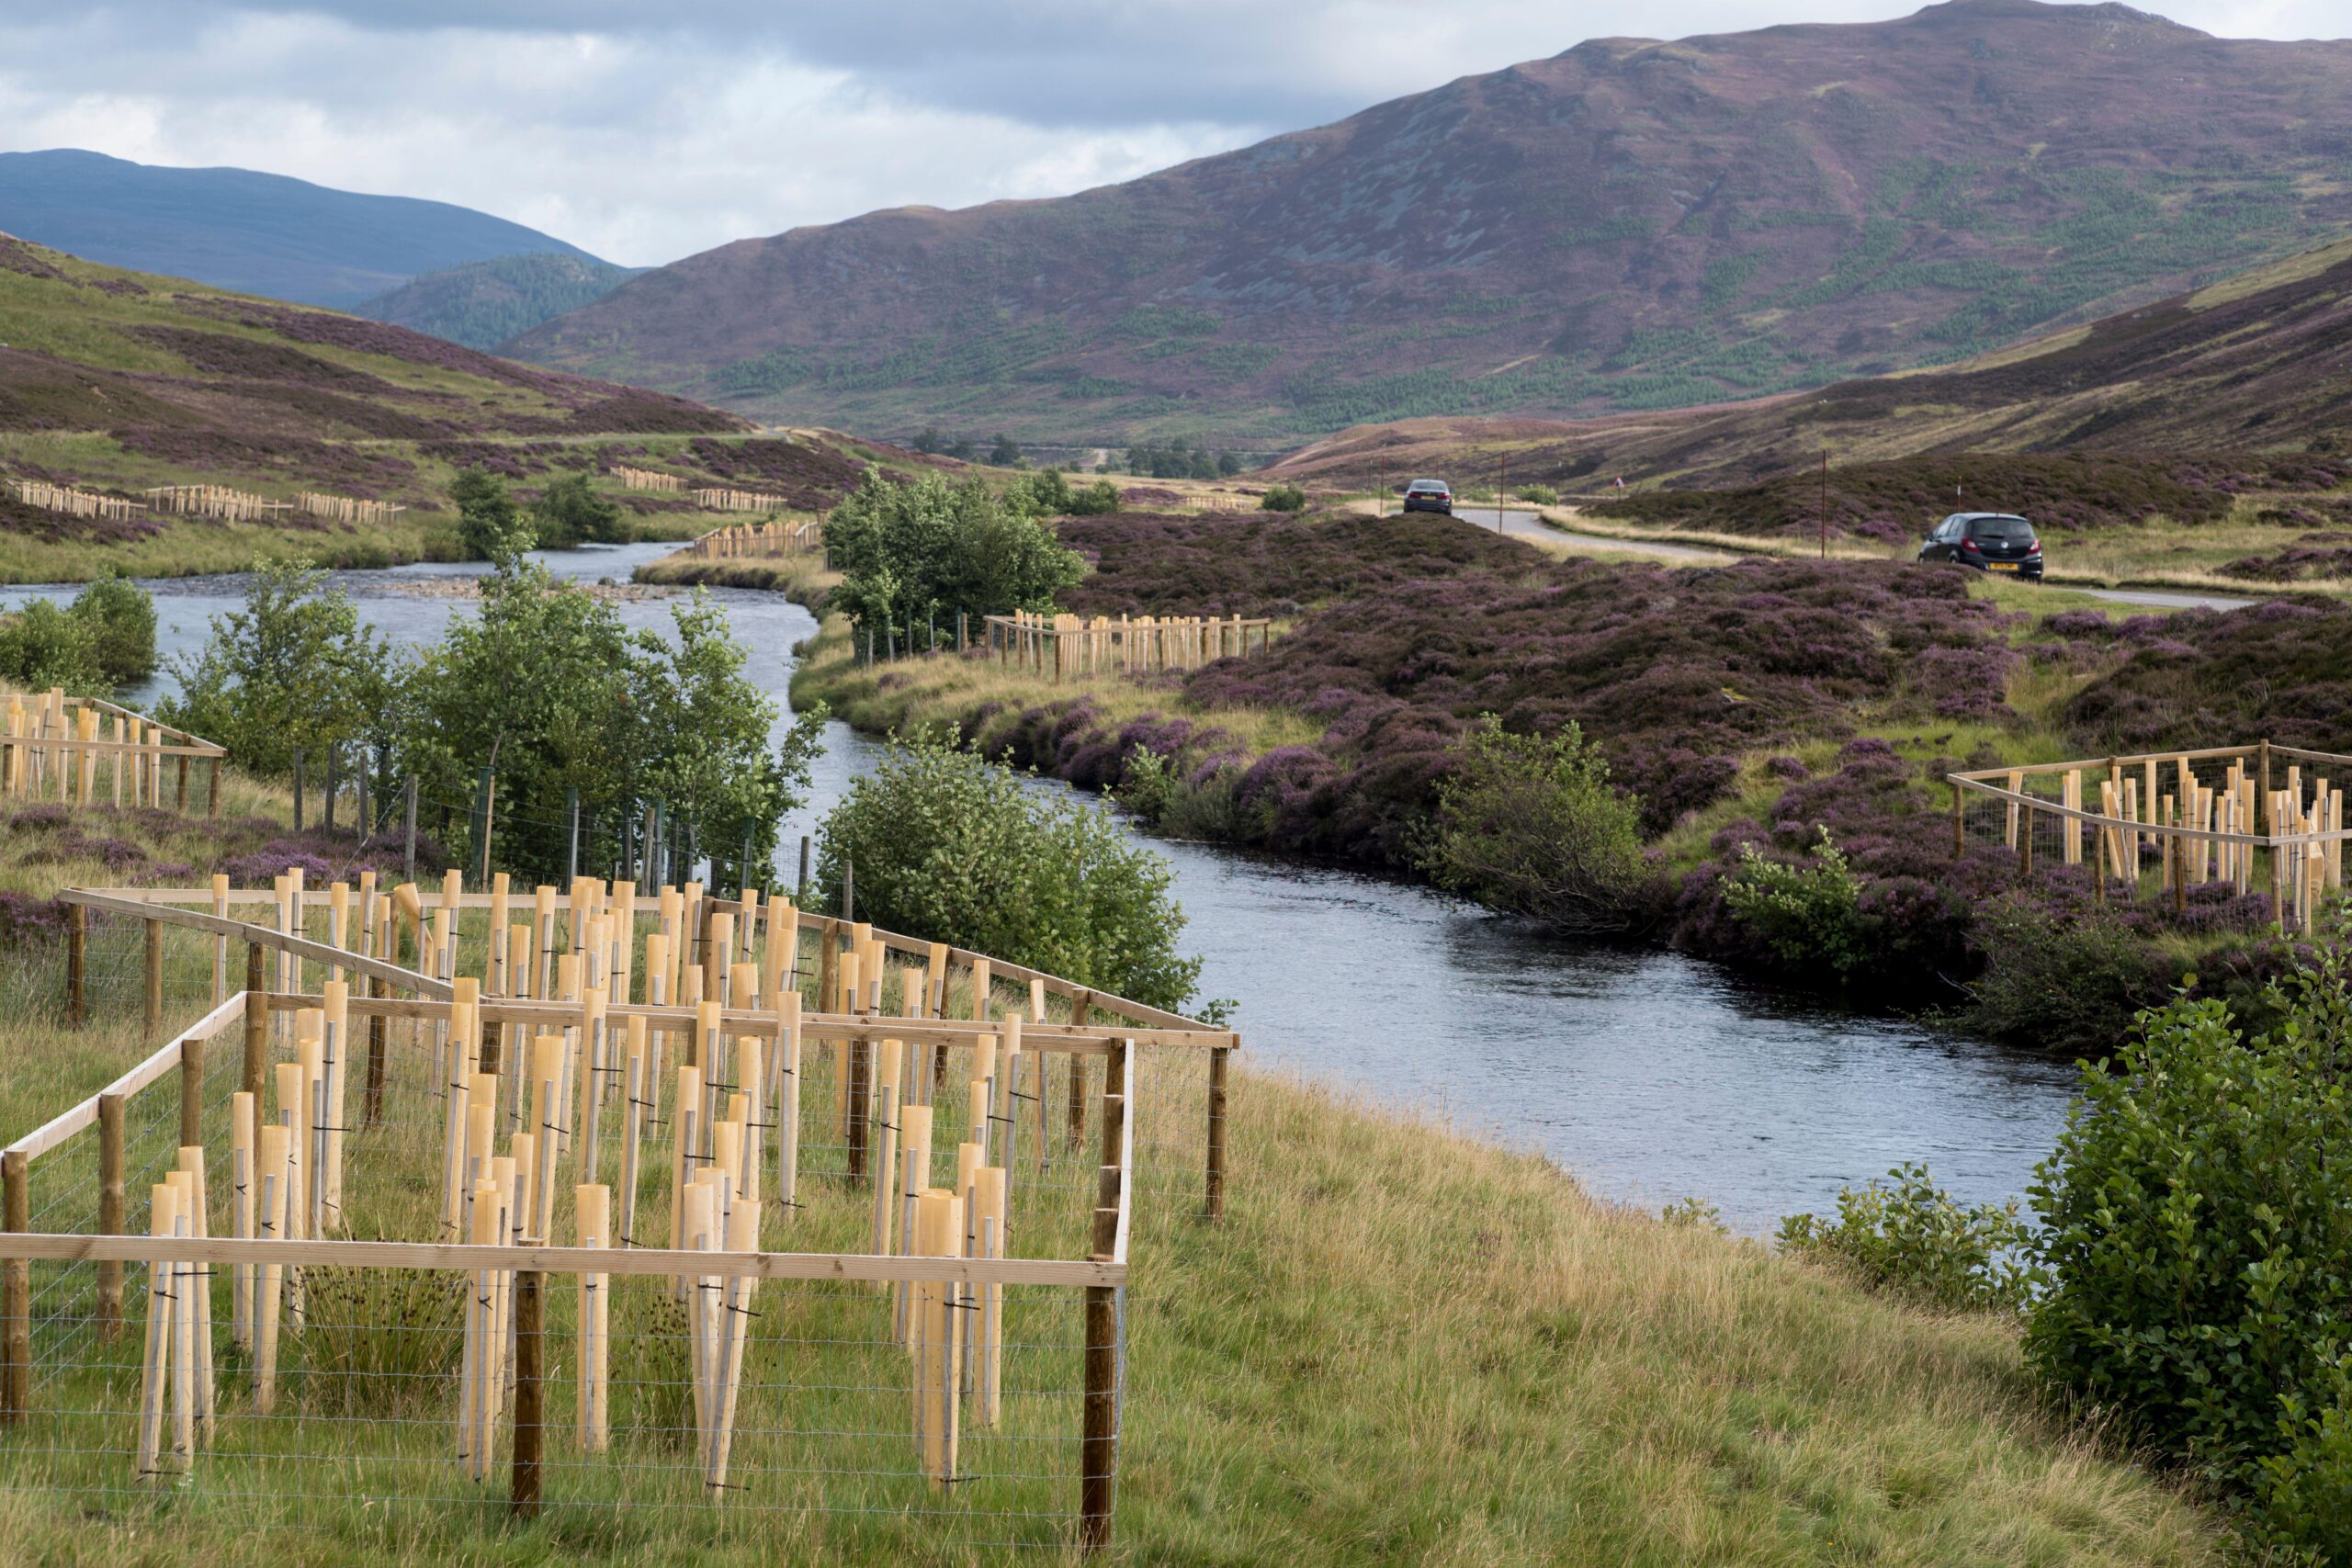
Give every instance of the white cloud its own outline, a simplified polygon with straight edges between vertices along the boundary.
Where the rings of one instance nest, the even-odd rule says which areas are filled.
[[[392,6],[353,0],[104,0],[46,18],[0,17],[0,151],[74,145],[150,163],[251,166],[339,187],[452,200],[530,224],[618,261],[653,264],[732,240],[903,203],[956,207],[998,197],[1046,196],[1136,175],[1600,36],[1729,31],[1784,20],[1859,21],[1906,15],[1915,0],[873,0],[858,6],[775,6],[772,0],[717,0],[650,8],[639,0],[422,0]],[[2167,15],[2225,36],[2300,37],[2346,33],[2343,0],[2175,0]]]

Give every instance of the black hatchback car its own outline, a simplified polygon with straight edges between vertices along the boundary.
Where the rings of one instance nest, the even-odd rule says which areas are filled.
[[[1453,498],[1449,484],[1442,480],[1425,479],[1413,480],[1406,489],[1402,509],[1407,512],[1423,511],[1452,514]]]
[[[1917,558],[1921,562],[1949,561],[1992,573],[2014,575],[2036,581],[2042,579],[2044,563],[2042,546],[2030,522],[2019,515],[1998,513],[1955,513],[1945,518],[1925,539]]]

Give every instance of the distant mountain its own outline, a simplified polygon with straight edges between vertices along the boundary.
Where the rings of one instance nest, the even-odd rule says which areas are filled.
[[[730,244],[654,271],[515,340],[511,351],[542,362],[649,381],[773,418],[1077,440],[1182,433],[1251,446],[1400,416],[1652,410],[1764,395],[1973,354],[2309,246],[2352,226],[2352,43],[2228,42],[2123,6],[1951,0],[1887,24],[1786,27],[1674,42],[1608,39],[1379,106],[1341,122],[1065,198],[893,211]]]
[[[539,253],[491,258],[425,275],[353,307],[354,312],[487,351],[553,317],[592,302],[639,272],[573,254]]]
[[[340,191],[293,178],[233,168],[175,168],[140,164],[83,150],[0,153],[0,230],[98,262],[303,303],[347,309],[424,274],[490,257],[553,252],[605,266],[582,250],[520,224],[448,203]]]

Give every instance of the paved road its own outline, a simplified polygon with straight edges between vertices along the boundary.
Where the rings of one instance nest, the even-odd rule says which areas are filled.
[[[1577,533],[1553,527],[1530,512],[1464,507],[1457,509],[1456,515],[1466,521],[1518,537],[1674,559],[1716,561],[1731,558],[1728,554],[1702,547]],[[2111,602],[2158,608],[2199,608],[2227,610],[2245,607],[2256,601],[2243,597],[2176,591],[2087,588],[2068,584],[2068,591]]]

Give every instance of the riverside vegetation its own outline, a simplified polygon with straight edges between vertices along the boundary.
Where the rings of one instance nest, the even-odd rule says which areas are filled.
[[[1899,564],[1751,559],[1715,569],[1556,558],[1451,519],[1321,513],[1298,517],[1117,514],[1062,519],[1058,536],[1092,567],[1057,604],[1080,613],[1272,615],[1281,631],[1265,654],[1181,674],[1069,687],[971,660],[862,664],[839,616],[831,618],[795,674],[795,693],[876,732],[951,723],[975,749],[1117,796],[1160,830],[1432,877],[1506,910],[1582,932],[1664,942],[1789,984],[1829,987],[1863,1005],[1959,1010],[1979,1030],[2067,1051],[2102,1050],[2189,973],[2199,991],[2253,1008],[2298,949],[2270,934],[2267,903],[2220,884],[2191,888],[2185,912],[2142,906],[2101,911],[2081,867],[2022,865],[1997,843],[1951,850],[1949,771],[2263,737],[2319,750],[2352,750],[2352,609],[2281,600],[2242,612],[2145,613]],[[1571,834],[1587,846],[1569,882],[1540,856]],[[1574,726],[1573,766],[1520,738],[1566,738]],[[814,598],[827,584],[805,567],[790,586]]]

